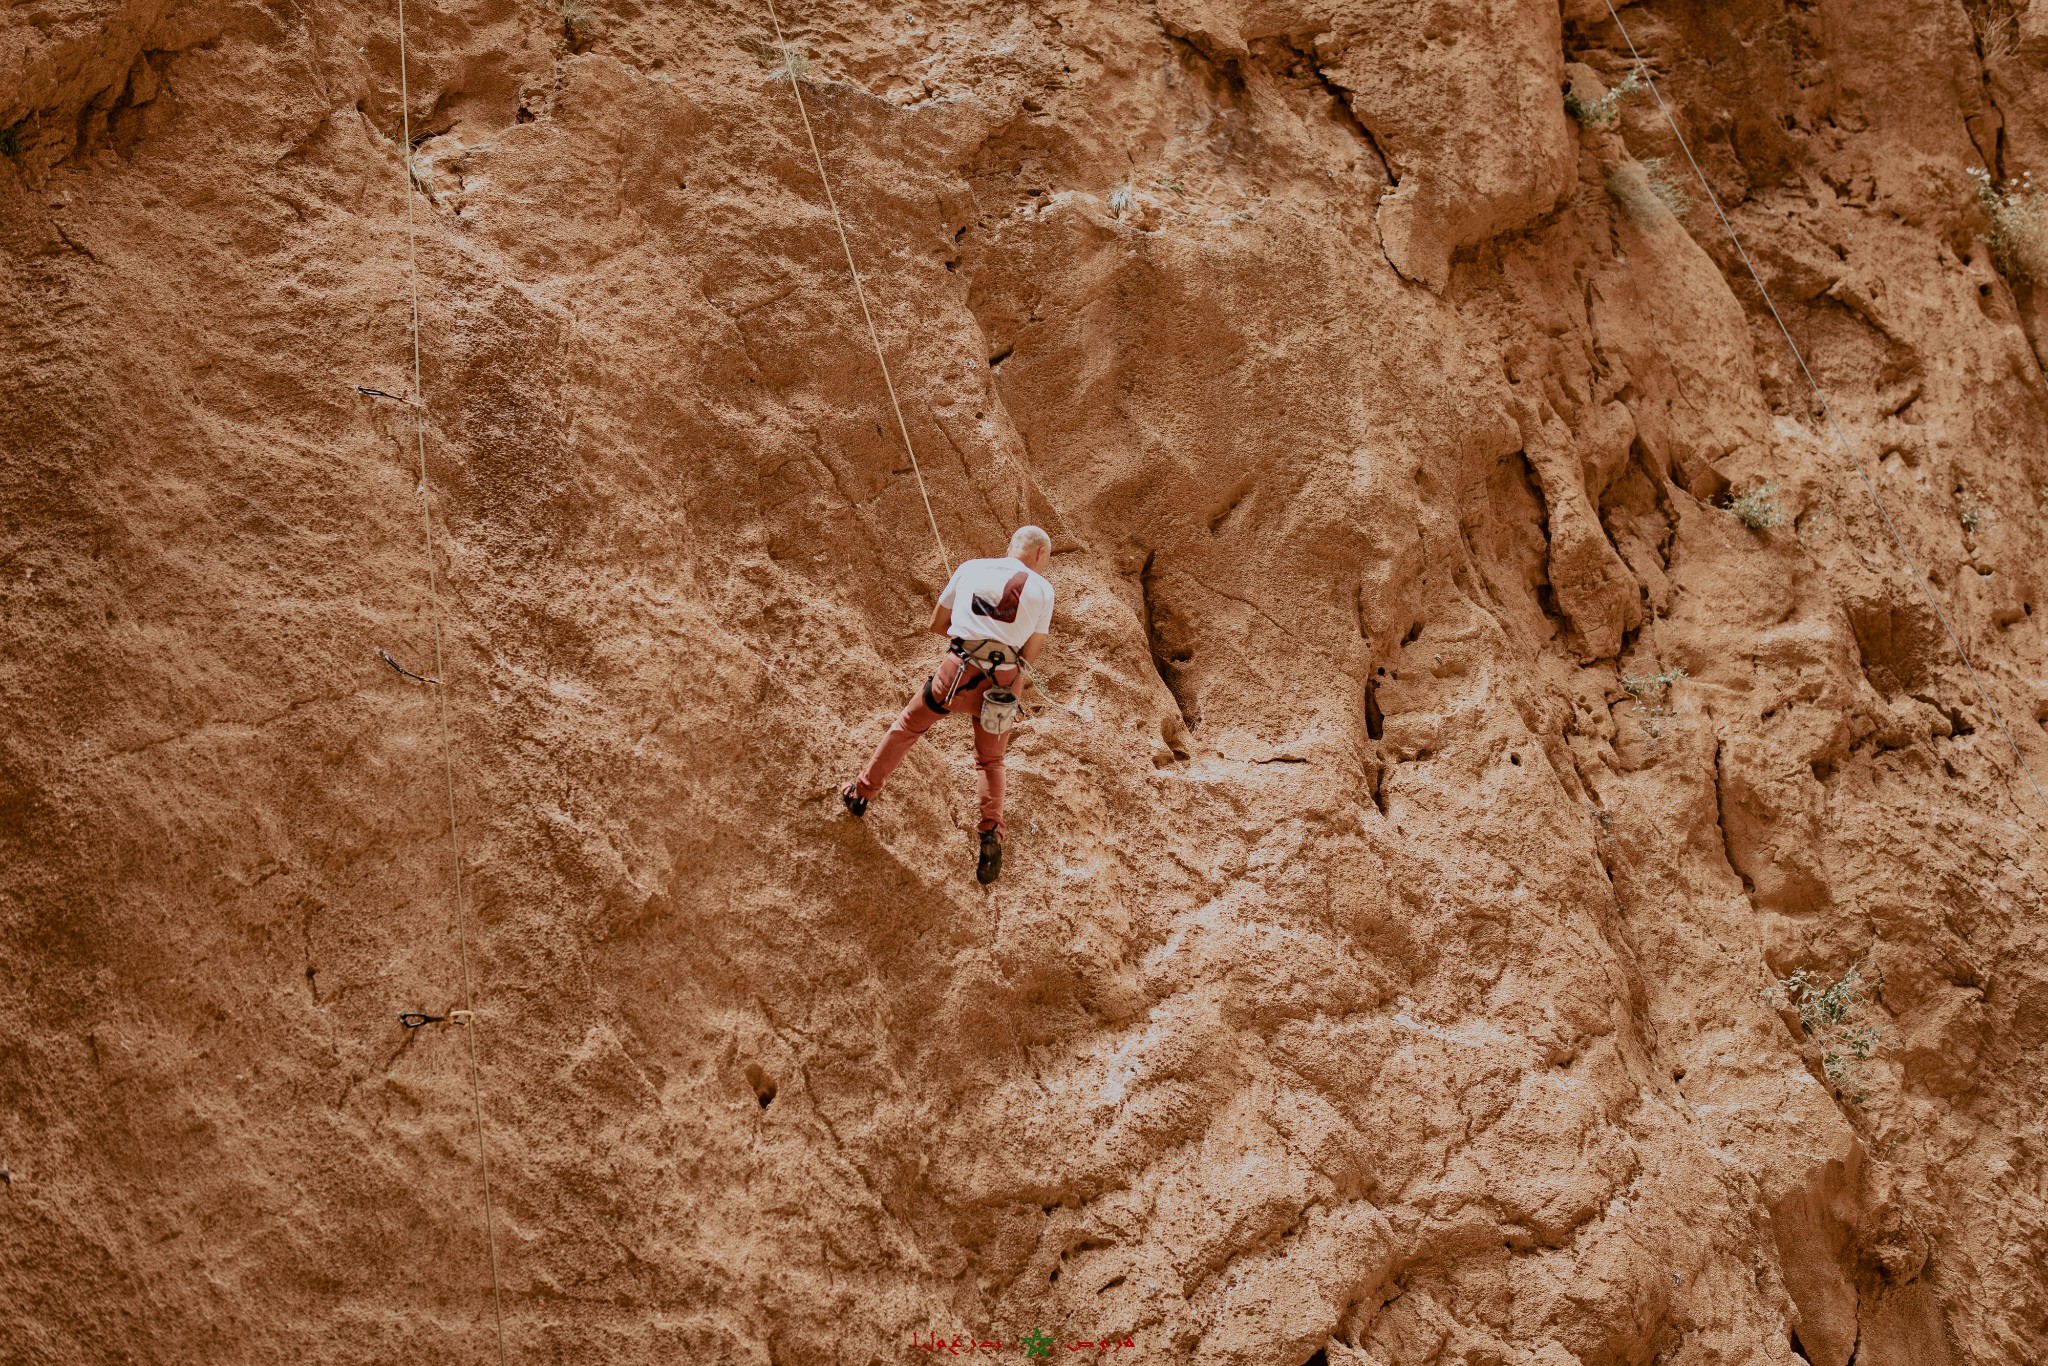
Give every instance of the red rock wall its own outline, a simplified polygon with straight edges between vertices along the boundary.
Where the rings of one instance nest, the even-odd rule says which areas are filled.
[[[1082,715],[1042,714],[1014,737],[1006,873],[976,888],[967,736],[941,727],[858,824],[833,796],[934,658],[922,625],[941,574],[762,8],[480,1],[408,8],[427,479],[447,647],[439,695],[378,659],[432,673],[433,634],[411,410],[355,389],[413,392],[396,14],[352,4],[49,0],[0,14],[0,702],[0,1356],[31,1363],[496,1360],[469,1045],[476,1045],[508,1361],[861,1363],[916,1359],[931,1334],[1133,1341],[1110,1358],[1211,1363],[2010,1363],[2045,1358],[2043,812],[1649,99],[1581,129],[1559,96],[1619,82],[1628,50],[1600,4],[1541,0],[784,7],[810,104],[951,553],[993,553],[1025,518],[1054,532],[1052,687]],[[1623,15],[1852,443],[2036,773],[2048,773],[2048,422],[2033,288],[1995,270],[1967,168],[2018,174],[2048,155],[2048,12],[1925,1],[1657,4]],[[1764,989],[1803,966],[1834,978],[1856,963],[1884,1042],[1850,1086]],[[464,1000],[437,701],[446,700],[476,1025],[401,1030],[394,1015]],[[1787,521],[1751,531],[1724,504],[1769,482]],[[1661,156],[1679,219],[1642,178]]]

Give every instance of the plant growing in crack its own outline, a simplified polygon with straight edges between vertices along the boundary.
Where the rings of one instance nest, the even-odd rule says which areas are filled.
[[[1671,692],[1672,684],[1688,676],[1683,666],[1675,666],[1670,669],[1650,675],[1624,675],[1622,679],[1623,690],[1635,702],[1634,715],[1652,742],[1661,737],[1663,723],[1675,714]]]
[[[1630,216],[1652,220],[1660,209],[1682,222],[1691,211],[1691,201],[1680,178],[1672,171],[1666,157],[1658,156],[1631,162],[1617,168],[1607,176],[1605,183],[1609,192]]]
[[[2043,204],[2044,195],[2031,184],[2031,172],[1998,183],[1986,168],[1972,168],[1968,170],[1980,203],[1991,222],[1991,232],[1979,238],[1990,246],[1996,265],[2009,278],[2039,283],[2048,279],[2048,204]]]
[[[1980,502],[1973,501],[1962,505],[1958,509],[1958,520],[1965,533],[1974,536],[1990,521],[1992,516],[1991,509]]]
[[[1113,189],[1108,197],[1108,206],[1112,214],[1120,218],[1132,207],[1134,193],[1133,186],[1128,182]]]
[[[1987,65],[1998,62],[2013,54],[2019,45],[2020,36],[2015,16],[2008,14],[1983,24],[1977,34],[1980,61]]]
[[[1780,525],[1784,519],[1781,505],[1773,496],[1781,486],[1774,482],[1767,482],[1731,500],[1729,508],[1748,529],[1762,531]]]
[[[586,44],[594,35],[594,22],[587,0],[543,0],[543,7],[558,17],[561,23],[561,35],[554,44],[554,55],[558,57],[578,49],[579,44]]]
[[[1868,1098],[1868,1064],[1884,1043],[1883,1030],[1862,1023],[1865,1000],[1862,964],[1851,964],[1840,977],[1830,982],[1823,973],[1803,967],[1763,990],[1762,999],[1772,1010],[1796,1010],[1802,1034],[1818,1045],[1823,1073],[1847,1103],[1862,1105]]]
[[[1566,89],[1563,99],[1565,111],[1582,126],[1595,127],[1611,122],[1618,113],[1622,101],[1643,88],[1640,71],[1632,69],[1621,83],[1612,87],[1597,100],[1588,101],[1579,96],[1575,87]]]

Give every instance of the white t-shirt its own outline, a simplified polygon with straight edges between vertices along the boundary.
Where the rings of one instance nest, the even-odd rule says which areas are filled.
[[[971,559],[958,566],[939,597],[939,605],[952,608],[950,636],[955,639],[997,641],[1018,650],[1036,633],[1050,630],[1055,594],[1049,581],[1013,557]]]

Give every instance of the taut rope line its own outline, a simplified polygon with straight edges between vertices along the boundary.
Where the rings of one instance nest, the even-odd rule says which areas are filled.
[[[1891,516],[1875,484],[1835,416],[1834,410],[1813,374],[1706,176],[1697,162],[1673,114],[1611,0],[1603,0],[1636,65],[1736,251],[1813,392],[1833,434],[1856,471],[1894,543],[1968,673],[1975,688],[1996,723],[2043,811],[2048,814],[2048,798],[1979,674],[1946,611],[1941,606]]]
[[[846,260],[862,313],[906,453],[908,454],[934,538],[949,580],[954,569],[940,532],[907,426],[865,294],[864,287],[801,92],[794,51],[784,39],[773,0],[765,0],[777,46],[783,55],[785,68],[814,161]],[[1052,698],[1027,661],[1018,660],[1038,694],[1053,706],[1078,717],[1082,714]]]
[[[795,54],[783,38],[773,0],[765,0],[777,46],[781,52],[802,123],[845,256],[865,323],[906,452],[909,456],[930,525],[949,580],[953,568],[937,523],[874,321],[872,317],[850,243],[801,94],[801,85],[795,64]]]
[[[435,687],[447,802],[453,894],[457,922],[463,1009],[466,1016],[469,1070],[482,1185],[498,1366],[505,1366],[506,1353],[492,1202],[481,1097],[478,1031],[474,1010],[461,869],[461,858],[446,686]],[[425,445],[425,412],[421,373],[420,319],[417,276],[413,160],[409,126],[409,91],[404,0],[397,0],[398,43],[401,71],[401,106],[407,219],[411,341],[414,378],[413,406],[418,468],[418,491],[422,509],[431,609],[435,681],[447,679],[443,656],[442,610],[439,601]]]

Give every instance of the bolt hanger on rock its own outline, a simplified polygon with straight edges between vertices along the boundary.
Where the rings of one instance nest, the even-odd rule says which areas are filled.
[[[398,1016],[399,1023],[408,1030],[414,1030],[433,1024],[447,1023],[466,1026],[474,1023],[474,1012],[460,1009],[450,1011],[444,1015],[435,1015],[422,1012],[400,1012]]]

